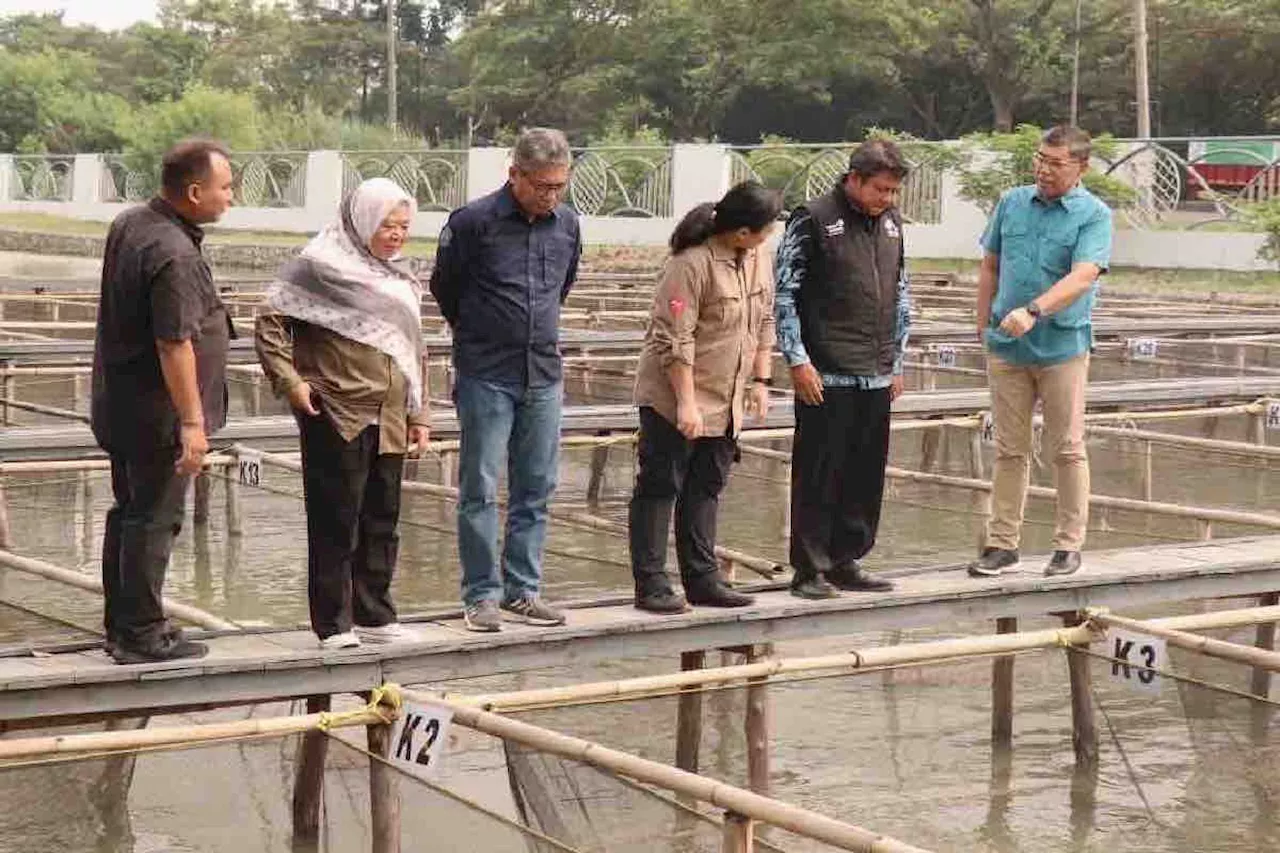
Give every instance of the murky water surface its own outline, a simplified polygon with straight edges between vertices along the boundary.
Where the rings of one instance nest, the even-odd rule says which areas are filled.
[[[1018,659],[1014,751],[994,756],[990,744],[990,663],[980,661],[775,686],[774,795],[937,851],[1218,851],[1240,853],[1279,849],[1277,726],[1244,700],[1202,686],[1167,684],[1158,693],[1139,693],[1108,680],[1109,665],[1095,662],[1095,699],[1103,734],[1098,772],[1080,775],[1073,767],[1066,667],[1060,652]],[[122,765],[101,761],[0,771],[0,851],[289,851],[292,739],[141,756],[128,781]],[[227,536],[222,488],[214,488],[209,525],[185,525],[174,552],[167,594],[232,619],[290,625],[306,622],[305,533],[298,477],[269,469],[262,489],[244,493],[244,536]],[[717,831],[678,817],[678,810],[584,768],[554,765],[542,769],[556,794],[574,788],[582,805],[559,803],[579,849],[654,851],[717,850]],[[6,479],[10,517],[20,553],[96,572],[110,487],[102,474],[52,473]],[[967,491],[898,482],[890,487],[872,569],[950,563],[969,558],[977,541],[981,507]],[[1242,458],[1157,449],[1153,461],[1153,497],[1170,502],[1274,512],[1280,473]],[[459,581],[451,505],[419,495],[404,496],[401,566],[393,591],[404,615],[456,604]],[[0,646],[83,638],[99,624],[100,604],[93,596],[1,570]],[[737,467],[722,504],[720,539],[727,546],[784,560],[783,469],[775,462],[749,456]],[[532,721],[665,762],[674,756],[674,699],[532,712]],[[403,783],[405,850],[516,851],[531,849],[516,831],[426,788]],[[550,532],[545,588],[550,599],[575,599],[630,589],[622,539],[556,524]],[[337,744],[330,751],[322,850],[368,849],[368,771],[363,757]],[[504,815],[515,816],[502,745],[456,729],[440,783]],[[746,779],[742,691],[708,695],[702,755],[703,772],[739,784]],[[454,684],[456,690],[512,689],[670,671],[676,661],[639,658],[584,668],[547,670]],[[1196,523],[1114,511],[1091,518],[1090,548],[1199,538]],[[1234,351],[1212,357],[1207,347],[1164,353],[1184,364],[1132,364],[1105,353],[1094,360],[1095,380],[1234,372]],[[1108,438],[1089,443],[1095,492],[1140,497],[1145,460],[1138,445]],[[895,435],[891,464],[967,476],[972,468],[967,435],[955,431],[930,448],[920,432]],[[780,646],[780,654],[798,655],[991,631],[988,624],[954,624],[890,634],[877,633]],[[69,279],[91,289],[92,265],[0,256],[0,286],[13,293],[41,280]],[[622,521],[633,463],[628,447],[611,451],[600,514]],[[84,409],[70,377],[30,376],[16,386],[19,399]],[[565,449],[559,499],[570,506],[584,504],[592,451]],[[1174,654],[1175,669],[1211,683],[1246,689],[1249,676],[1242,668]],[[1152,428],[1246,441],[1248,421],[1238,418],[1174,420]],[[568,383],[571,402],[627,399],[627,379],[595,375],[589,390],[576,375]],[[1025,549],[1043,553],[1050,541],[1049,504],[1030,502]],[[156,725],[280,714],[289,708],[277,705],[155,720]],[[768,837],[786,851],[827,848],[777,831]],[[237,382],[232,389],[236,414],[254,405],[251,386]],[[979,376],[949,375],[937,387],[976,384]],[[416,476],[437,481],[439,461],[426,459]],[[48,423],[46,416],[13,412],[17,424]],[[1214,537],[1254,532],[1214,525]],[[1251,629],[1219,635],[1251,643]],[[960,352],[958,365],[977,367],[976,357]],[[266,395],[261,412],[282,410]],[[1036,469],[1034,481],[1048,484],[1048,471]],[[1054,624],[1024,619],[1024,629]]]

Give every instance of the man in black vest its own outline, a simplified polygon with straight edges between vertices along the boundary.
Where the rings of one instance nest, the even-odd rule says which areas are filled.
[[[858,562],[873,546],[879,521],[890,432],[890,405],[903,391],[902,364],[909,328],[909,293],[904,261],[902,222],[896,207],[898,191],[909,169],[900,151],[891,141],[877,140],[863,143],[850,157],[849,169],[832,191],[793,211],[777,252],[776,303],[778,345],[790,367],[796,410],[791,489],[792,527],[789,559],[795,571],[791,589],[800,598],[821,599],[836,596],[839,590],[881,591],[892,589],[892,583],[868,574]]]

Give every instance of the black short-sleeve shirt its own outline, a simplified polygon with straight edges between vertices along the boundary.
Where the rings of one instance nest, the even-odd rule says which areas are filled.
[[[163,199],[155,199],[118,215],[110,229],[105,247],[93,366],[92,425],[97,442],[110,453],[130,455],[175,447],[179,440],[179,418],[164,382],[156,346],[157,339],[192,342],[196,358],[197,375],[207,433],[211,433],[225,424],[227,395],[225,372],[228,343],[234,332],[201,249],[203,230],[184,219]]]

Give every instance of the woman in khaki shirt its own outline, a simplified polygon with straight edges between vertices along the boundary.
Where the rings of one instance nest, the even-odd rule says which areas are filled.
[[[427,392],[422,362],[420,319],[421,286],[400,255],[416,203],[395,183],[381,177],[363,182],[342,204],[338,220],[321,231],[296,258],[284,265],[267,293],[268,310],[257,319],[256,349],[264,371],[278,395],[287,397],[299,422],[308,541],[308,593],[312,626],[323,648],[335,649],[414,638],[399,625],[389,591],[398,555],[398,521],[404,456],[427,441]]]
[[[659,613],[682,612],[690,604],[725,607],[747,606],[754,600],[720,581],[714,554],[718,501],[736,454],[736,439],[747,411],[763,419],[768,407],[767,391],[774,340],[772,257],[761,249],[781,210],[780,195],[755,182],[746,182],[733,187],[718,203],[701,205],[687,214],[672,233],[671,253],[660,278],[638,367],[635,397],[640,416],[638,448],[639,470],[629,510],[630,552],[638,608]],[[673,507],[675,512],[676,548],[685,597],[674,592],[664,568]]]

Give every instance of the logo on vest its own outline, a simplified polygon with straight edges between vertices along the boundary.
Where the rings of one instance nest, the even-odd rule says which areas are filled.
[[[896,222],[891,218],[886,218],[884,221],[884,228],[887,236],[893,239],[898,239],[901,235],[900,230]]]
[[[826,235],[832,237],[843,235],[845,232],[845,224],[842,218],[832,223],[825,225],[824,228]]]

